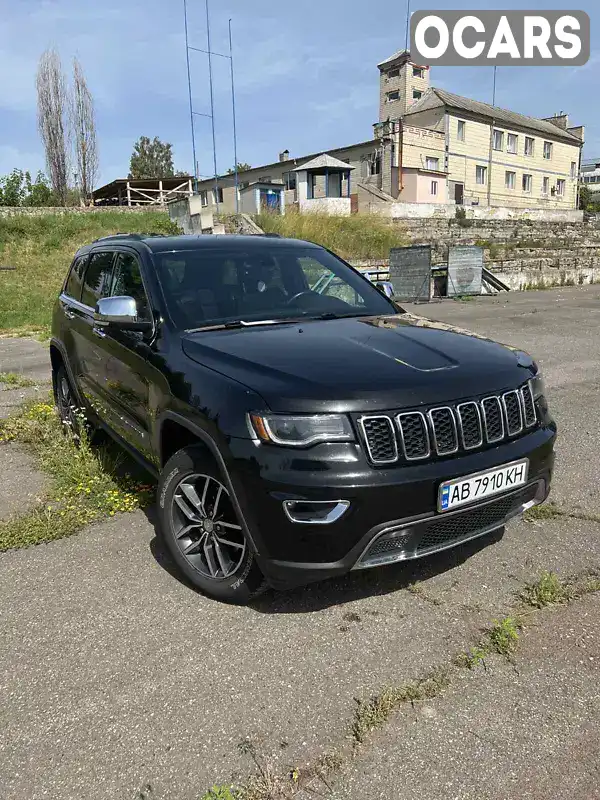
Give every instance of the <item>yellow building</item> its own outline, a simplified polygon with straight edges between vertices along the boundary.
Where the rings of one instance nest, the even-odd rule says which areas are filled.
[[[577,201],[577,180],[584,137],[584,127],[569,127],[567,114],[561,114],[545,119],[533,118],[429,86],[430,70],[413,63],[405,50],[380,63],[380,131],[388,125],[393,141],[393,157],[398,166],[398,184],[393,181],[385,191],[404,202],[452,202],[486,206],[575,208]],[[447,199],[441,199],[444,193],[439,184],[442,177],[447,177]]]

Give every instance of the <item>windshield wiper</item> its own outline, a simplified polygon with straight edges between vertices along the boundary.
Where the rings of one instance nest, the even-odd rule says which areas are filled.
[[[369,316],[369,317],[374,315],[370,312],[355,312],[345,313],[329,312],[325,312],[317,315],[311,315],[303,318],[305,319],[322,320],[339,319],[357,317]]]
[[[237,329],[247,327],[266,325],[273,325],[289,323],[292,320],[283,318],[284,319],[271,319],[251,321],[241,320],[231,320],[226,322],[213,325],[209,325],[185,330],[186,333],[192,333],[206,331],[212,331],[230,329]]]

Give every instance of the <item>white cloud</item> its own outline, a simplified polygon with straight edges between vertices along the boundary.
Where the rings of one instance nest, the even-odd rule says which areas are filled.
[[[42,151],[28,152],[9,145],[0,145],[0,176],[4,176],[16,168],[27,170],[31,173],[32,177],[36,175],[39,170],[44,171],[44,156]]]

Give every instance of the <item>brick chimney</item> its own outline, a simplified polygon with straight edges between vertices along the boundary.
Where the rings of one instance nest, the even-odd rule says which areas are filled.
[[[279,161],[282,162],[289,160],[290,154],[289,150],[285,150],[279,153]]]

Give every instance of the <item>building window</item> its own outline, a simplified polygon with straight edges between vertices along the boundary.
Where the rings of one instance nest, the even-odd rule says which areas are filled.
[[[485,185],[487,172],[487,167],[476,165],[476,183],[479,185]]]
[[[542,194],[544,195],[548,195],[549,191],[549,178],[548,176],[544,176],[542,180]]]
[[[458,141],[465,141],[465,135],[466,123],[462,120],[458,120],[457,125],[457,137]]]
[[[563,179],[558,179],[556,185],[556,194],[559,196],[564,196],[565,192],[566,181]]]
[[[535,142],[534,138],[530,137],[525,137],[524,150],[524,154],[527,156],[534,156],[534,146]]]
[[[552,143],[547,141],[545,141],[543,147],[543,158],[549,160],[551,159],[552,155]]]
[[[430,193],[434,196],[437,196],[438,192],[438,181],[431,181]]]
[[[283,172],[282,179],[287,190],[295,190],[297,185],[297,173],[293,171]]]
[[[523,174],[522,182],[522,186],[523,192],[527,193],[531,193],[532,189],[532,174]]]
[[[431,170],[439,170],[439,158],[435,157],[431,157],[427,156],[425,164],[426,164],[426,169]]]
[[[267,176],[262,176],[258,178],[258,181],[264,183],[271,183],[272,181],[272,176],[270,175],[265,175]]]
[[[412,96],[414,100],[417,100],[421,98],[423,93],[421,91],[413,89]]]
[[[397,90],[395,91],[389,92],[387,93],[386,98],[387,102],[393,102],[398,100],[399,98],[399,91]]]
[[[393,79],[399,77],[400,72],[399,69],[392,69],[394,70],[390,70],[387,74],[387,78],[389,79]]]
[[[213,202],[216,204],[223,203],[223,189],[222,187],[218,187],[212,190],[213,198]]]
[[[517,154],[518,150],[518,135],[508,133],[507,138],[507,152],[511,154]]]
[[[200,192],[201,206],[203,206],[204,207],[208,205],[208,192],[206,191],[202,191]]]
[[[576,162],[571,162],[570,176],[572,180],[576,178],[577,165]]]
[[[515,183],[516,173],[512,171],[505,171],[505,188],[512,190],[515,188]]]
[[[369,156],[368,162],[368,174],[371,176],[377,175],[381,173],[381,155],[378,153],[374,153]]]
[[[413,67],[413,77],[420,78],[424,78],[424,68],[420,67]]]
[[[493,149],[499,151],[503,150],[504,134],[501,130],[493,130]]]

